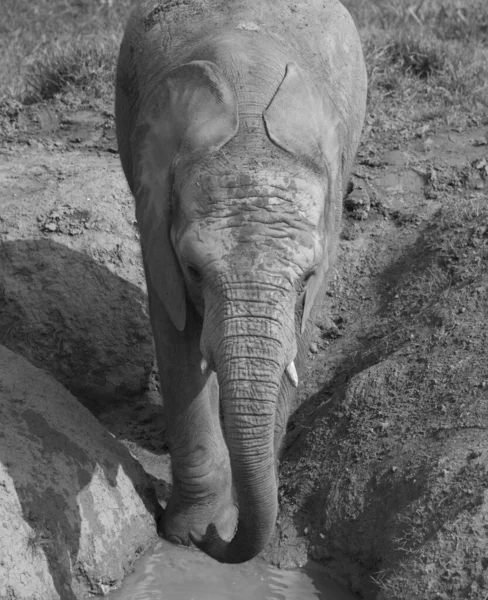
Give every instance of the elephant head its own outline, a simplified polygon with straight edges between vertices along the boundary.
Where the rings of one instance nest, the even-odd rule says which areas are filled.
[[[206,378],[215,370],[218,379],[223,428],[240,514],[233,539],[224,541],[211,523],[205,536],[191,535],[194,543],[222,562],[243,562],[260,552],[272,534],[277,514],[276,429],[278,405],[297,387],[296,352],[304,346],[307,322],[317,302],[336,249],[341,211],[346,131],[340,114],[328,93],[316,86],[308,72],[294,63],[287,63],[278,79],[278,85],[267,99],[256,98],[252,108],[241,109],[235,88],[218,65],[208,61],[190,61],[153,80],[148,92],[139,98],[131,135],[122,157],[125,172],[134,193],[146,273],[177,331],[185,330],[189,306],[201,316],[200,348],[202,372]]]

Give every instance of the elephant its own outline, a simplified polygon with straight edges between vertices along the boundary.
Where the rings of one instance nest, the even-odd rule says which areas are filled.
[[[240,563],[255,557],[272,538],[278,513],[278,464],[286,426],[303,372],[314,325],[337,252],[343,197],[359,142],[365,114],[367,77],[359,36],[352,17],[338,0],[142,0],[132,12],[121,44],[117,66],[115,111],[117,139],[122,167],[134,198],[172,467],[173,487],[160,524],[161,534],[174,543],[196,546],[219,562]]]

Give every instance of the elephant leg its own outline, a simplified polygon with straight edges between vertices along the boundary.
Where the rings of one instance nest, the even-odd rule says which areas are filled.
[[[173,488],[163,518],[162,527],[165,537],[176,543],[189,544],[189,531],[203,535],[209,523],[215,523],[220,535],[226,539],[232,538],[237,522],[237,510],[232,499],[232,479],[228,453],[220,425],[217,375],[203,376],[200,369],[201,356],[199,342],[201,325],[193,309],[189,306],[186,328],[182,333],[176,330],[155,293],[148,278],[147,282],[152,326],[156,349],[164,407],[167,437],[172,462]]]

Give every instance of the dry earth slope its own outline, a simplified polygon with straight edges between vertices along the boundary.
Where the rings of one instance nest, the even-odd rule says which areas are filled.
[[[488,129],[474,128],[461,131],[419,132],[400,144],[372,131],[359,156],[355,189],[347,202],[352,211],[345,223],[340,264],[315,347],[316,354],[302,405],[294,415],[281,471],[282,524],[277,535],[282,552],[274,552],[275,559],[287,561],[290,545],[332,566],[357,592],[387,600],[463,598],[482,600],[488,595],[488,444],[485,432],[488,425],[488,203],[486,192],[488,177]],[[371,207],[367,220],[353,220],[349,217],[364,218],[369,199]]]
[[[290,428],[281,467],[281,514],[277,533],[266,555],[283,566],[306,561],[307,554],[322,561],[360,593],[385,600],[463,598],[479,600],[487,596],[487,525],[488,446],[486,439],[488,389],[487,332],[487,124],[455,129],[412,126],[402,133],[368,123],[346,207],[340,257],[311,352],[311,363]],[[124,441],[152,475],[161,496],[167,494],[167,459],[152,368],[152,351],[133,208],[114,151],[113,114],[87,110],[71,113],[68,105],[22,105],[12,102],[2,114],[3,141],[0,147],[0,261],[0,342],[51,374],[79,397],[119,439]]]

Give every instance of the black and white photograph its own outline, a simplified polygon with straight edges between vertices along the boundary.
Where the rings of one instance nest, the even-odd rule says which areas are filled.
[[[0,600],[397,600],[488,600],[488,0],[0,0]]]

